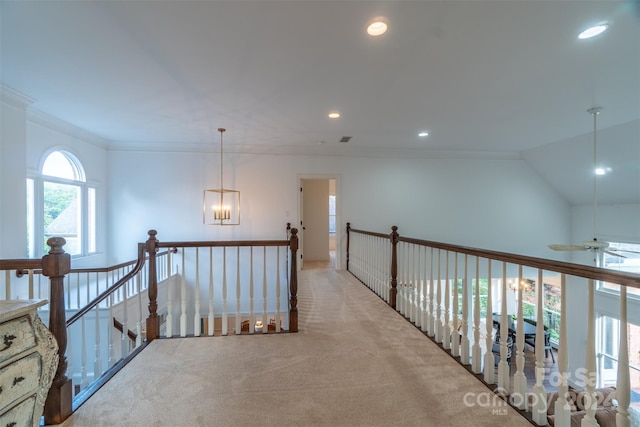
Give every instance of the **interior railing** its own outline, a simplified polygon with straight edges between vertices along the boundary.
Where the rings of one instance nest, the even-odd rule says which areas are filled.
[[[395,226],[389,234],[354,229],[347,223],[347,268],[352,274],[492,388],[496,394],[537,425],[571,426],[571,417],[576,415],[576,392],[580,397],[582,425],[595,425],[601,415],[603,398],[601,389],[597,390],[596,339],[594,299],[597,282],[619,285],[619,328],[618,368],[615,394],[616,426],[630,426],[630,383],[627,326],[627,288],[640,288],[640,275],[582,265],[402,237]],[[561,314],[567,306],[566,287],[585,290],[587,333],[586,348],[568,349],[567,316],[560,316],[557,356],[557,371],[552,378],[546,377],[545,358],[549,357],[548,336],[544,323],[542,284],[547,276],[559,277],[561,292]],[[536,313],[534,325],[524,320],[522,295],[525,284],[533,284],[536,290]],[[529,388],[525,368],[525,343],[533,344],[535,355],[535,385]],[[584,352],[584,364],[569,370],[568,351]],[[517,294],[515,308],[508,309],[509,292]],[[486,288],[486,301],[481,302],[481,288]],[[555,390],[546,390],[544,384],[553,383]],[[510,365],[515,358],[515,373]]]
[[[231,242],[158,242],[155,230],[149,230],[149,240],[138,244],[137,260],[108,268],[86,269],[71,269],[71,257],[64,252],[65,239],[53,237],[47,241],[51,251],[41,259],[15,260],[0,260],[0,288],[4,293],[0,299],[48,299],[49,303],[38,315],[48,320],[49,328],[58,342],[60,358],[58,369],[45,404],[44,415],[45,424],[60,424],[84,401],[152,340],[159,337],[172,337],[174,328],[183,336],[240,334],[298,332],[297,299],[297,229],[288,229],[288,240],[235,241]],[[208,311],[203,310],[201,303],[208,306]],[[187,313],[191,315],[192,322],[187,321]]]

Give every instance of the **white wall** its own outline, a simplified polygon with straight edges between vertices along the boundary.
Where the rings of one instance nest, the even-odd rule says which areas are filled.
[[[298,197],[297,176],[301,174],[332,174],[341,176],[341,202],[338,208],[338,227],[344,227],[349,220],[355,228],[386,232],[398,224],[400,233],[416,237],[538,256],[555,254],[545,246],[552,241],[569,239],[569,206],[521,160],[384,158],[225,154],[225,186],[241,191],[241,225],[237,227],[217,227],[202,225],[202,189],[218,186],[217,167],[220,159],[212,153],[109,151],[109,212],[110,246],[127,251],[121,254],[111,253],[110,263],[133,258],[136,242],[145,241],[147,229],[157,229],[159,240],[230,240],[246,238],[284,238],[286,222],[296,223]]]
[[[25,121],[27,100],[23,99],[3,87],[0,87],[0,228],[0,258],[8,259],[15,258],[26,258],[26,172],[24,167],[26,152],[26,128]]]

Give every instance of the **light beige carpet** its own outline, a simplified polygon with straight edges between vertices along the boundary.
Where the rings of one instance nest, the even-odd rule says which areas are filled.
[[[493,402],[487,388],[347,272],[331,270],[303,270],[299,285],[300,333],[294,334],[189,338],[156,340],[83,405],[63,426],[431,426],[528,426],[532,425],[509,407]]]

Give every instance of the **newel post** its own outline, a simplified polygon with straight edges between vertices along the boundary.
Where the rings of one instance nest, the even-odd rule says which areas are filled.
[[[148,290],[149,302],[148,307],[149,311],[149,315],[146,321],[146,338],[149,342],[159,337],[159,320],[157,314],[157,296],[158,292],[157,281],[156,263],[157,241],[156,236],[158,231],[154,230],[149,230],[148,233],[149,237],[145,244],[145,250],[148,254],[148,260],[149,264],[148,269]]]
[[[350,222],[347,222],[346,227],[347,236],[346,237],[346,270],[349,271],[349,258],[350,238],[350,233],[351,227]]]
[[[396,309],[397,282],[397,247],[398,239],[399,235],[397,231],[398,227],[396,226],[392,226],[392,232],[390,235],[390,240],[392,245],[391,262],[391,287],[389,291],[389,304],[392,308]]]
[[[298,286],[297,279],[297,261],[298,239],[297,235],[298,231],[295,227],[291,231],[290,243],[289,243],[291,255],[290,280],[290,300],[289,323],[289,328],[290,332],[298,332],[298,320],[297,297]]]
[[[72,414],[72,381],[66,376],[67,366],[66,350],[67,346],[67,333],[64,294],[64,276],[70,272],[70,255],[64,252],[63,247],[67,240],[60,237],[53,237],[48,239],[47,243],[50,247],[49,254],[42,257],[42,274],[50,278],[50,302],[49,329],[57,341],[58,347],[58,366],[45,402],[44,412],[45,424],[60,424]]]

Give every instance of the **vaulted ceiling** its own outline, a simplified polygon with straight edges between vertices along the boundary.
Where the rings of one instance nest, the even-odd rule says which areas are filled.
[[[586,110],[596,105],[605,107],[598,117],[598,161],[611,168],[610,174],[598,178],[600,203],[640,203],[640,1],[531,0],[355,1],[310,0],[288,1],[189,1],[1,1],[0,83],[33,98],[32,108],[104,138],[108,147],[118,149],[215,150],[219,145],[218,127],[226,127],[225,150],[242,152],[364,155],[496,157],[525,159],[572,204],[589,204],[593,198],[593,120]],[[591,40],[578,40],[577,34],[588,25],[606,20],[611,25],[605,33]],[[376,16],[386,17],[390,29],[376,39],[365,34],[366,25]],[[340,119],[328,119],[329,111],[340,111]],[[430,131],[428,138],[417,136],[423,130]],[[344,135],[352,137],[347,143],[339,142]]]

